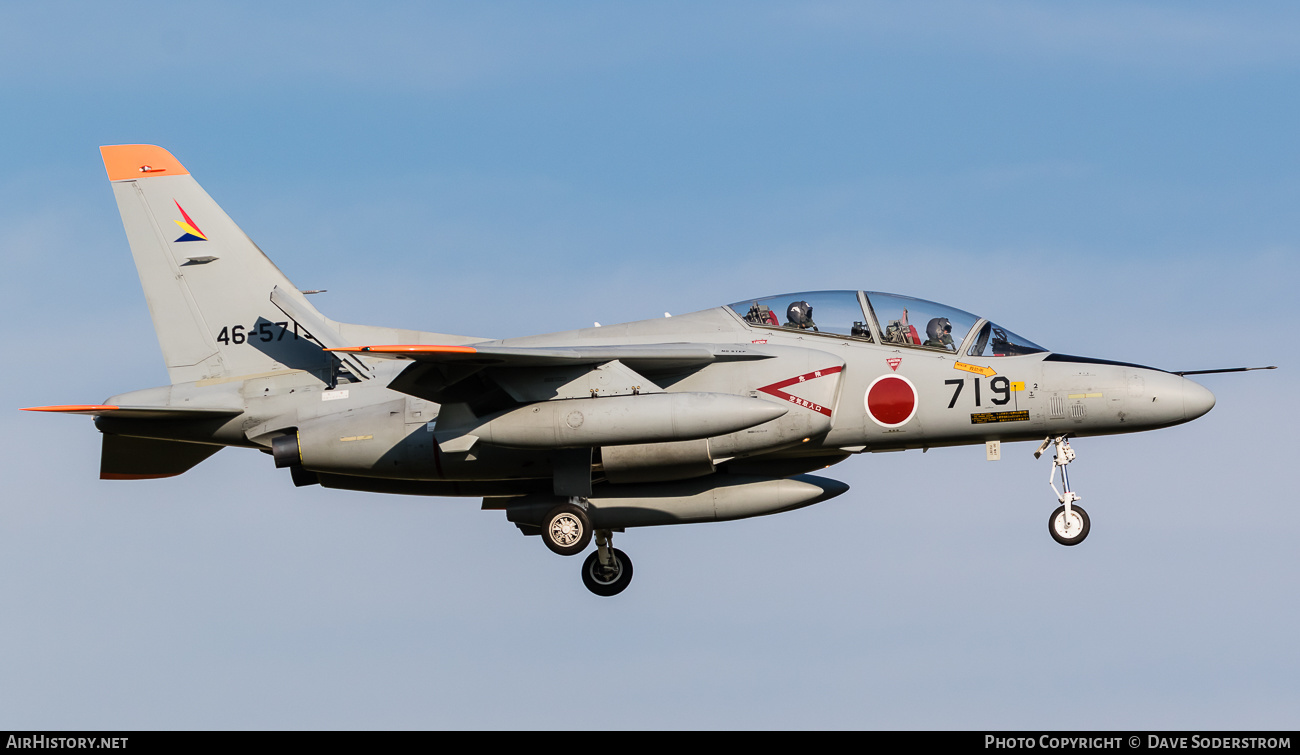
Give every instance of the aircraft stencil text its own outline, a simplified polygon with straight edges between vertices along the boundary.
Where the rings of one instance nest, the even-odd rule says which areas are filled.
[[[248,327],[240,325],[224,326],[216,337],[217,342],[225,344],[243,344],[255,341],[266,342],[283,340],[286,334],[292,335],[293,339],[305,338],[309,339],[313,336],[304,330],[300,331],[297,323],[293,323],[291,332],[289,327],[291,323],[287,321],[272,323],[268,321],[264,321],[257,325]],[[278,334],[274,328],[279,328]]]

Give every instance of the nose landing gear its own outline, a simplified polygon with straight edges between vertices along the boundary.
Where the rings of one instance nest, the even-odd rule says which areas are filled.
[[[1035,453],[1035,457],[1039,458],[1050,444],[1055,446],[1055,455],[1049,479],[1049,483],[1061,504],[1049,517],[1049,534],[1059,543],[1066,546],[1076,545],[1086,538],[1090,530],[1090,521],[1086,511],[1081,506],[1073,505],[1081,498],[1070,489],[1066,467],[1077,456],[1068,443],[1068,436],[1063,435],[1055,438],[1049,437],[1043,442]],[[1056,490],[1055,477],[1058,467],[1061,472],[1064,491]]]

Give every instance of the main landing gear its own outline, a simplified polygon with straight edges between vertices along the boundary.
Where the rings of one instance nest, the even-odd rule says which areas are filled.
[[[588,556],[582,567],[582,578],[585,586],[594,594],[607,597],[619,594],[628,586],[633,574],[633,565],[627,554],[620,550],[612,547],[612,532],[608,530],[599,530],[596,534],[597,550]]]
[[[1076,545],[1086,538],[1090,530],[1090,521],[1087,513],[1081,506],[1073,505],[1081,498],[1070,489],[1066,467],[1077,456],[1068,443],[1067,436],[1062,435],[1055,438],[1048,437],[1034,454],[1037,459],[1051,445],[1055,445],[1055,453],[1049,483],[1061,504],[1049,517],[1049,532],[1055,541],[1066,546]],[[1064,491],[1056,490],[1055,477],[1058,467],[1061,472]]]
[[[585,559],[582,568],[582,579],[585,586],[594,594],[607,597],[621,593],[629,585],[633,572],[632,562],[625,552],[612,547],[613,532],[607,529],[593,530],[587,511],[587,500],[574,496],[569,503],[557,505],[547,513],[543,521],[542,538],[548,549],[560,555],[568,556],[580,554],[591,541],[594,533],[597,549]]]
[[[549,511],[544,519],[542,529],[542,538],[548,548],[559,555],[566,556],[576,555],[584,550],[591,540],[592,530],[584,499],[570,499],[571,503],[558,505]]]

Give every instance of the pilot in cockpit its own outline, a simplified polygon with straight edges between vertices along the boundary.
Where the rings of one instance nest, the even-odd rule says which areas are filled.
[[[937,317],[930,320],[927,326],[927,339],[922,346],[941,348],[955,351],[956,347],[951,335],[952,326],[948,318]]]
[[[790,304],[787,311],[787,322],[784,327],[789,328],[819,332],[812,318],[813,307],[806,301],[797,301]]]

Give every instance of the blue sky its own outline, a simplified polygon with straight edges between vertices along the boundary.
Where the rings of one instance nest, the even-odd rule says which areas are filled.
[[[0,7],[0,251],[0,327],[10,351],[0,470],[0,728],[563,728],[628,728],[1298,728],[1297,574],[1288,430],[1296,423],[1300,172],[1300,13],[1289,4],[1131,3],[662,3],[323,4],[48,4]],[[655,528],[618,536],[638,566],[634,585],[617,600],[596,600],[580,586],[575,559],[559,559],[472,500],[420,500],[296,488],[261,455],[232,448],[177,479],[129,484],[97,481],[98,436],[85,418],[23,415],[18,406],[88,402],[167,380],[97,147],[138,141],[166,146],[300,287],[330,289],[314,301],[334,319],[499,337],[661,316],[789,290],[861,288],[920,296],[988,316],[1053,350],[1182,369],[1278,363],[1277,372],[1205,377],[1219,405],[1196,423],[1151,434],[1080,440],[1072,479],[1094,521],[1087,544],[1064,550],[1046,535],[1048,462],[1013,444],[992,464],[978,447],[857,457],[827,471],[854,486],[844,497],[799,512],[729,524]]]

